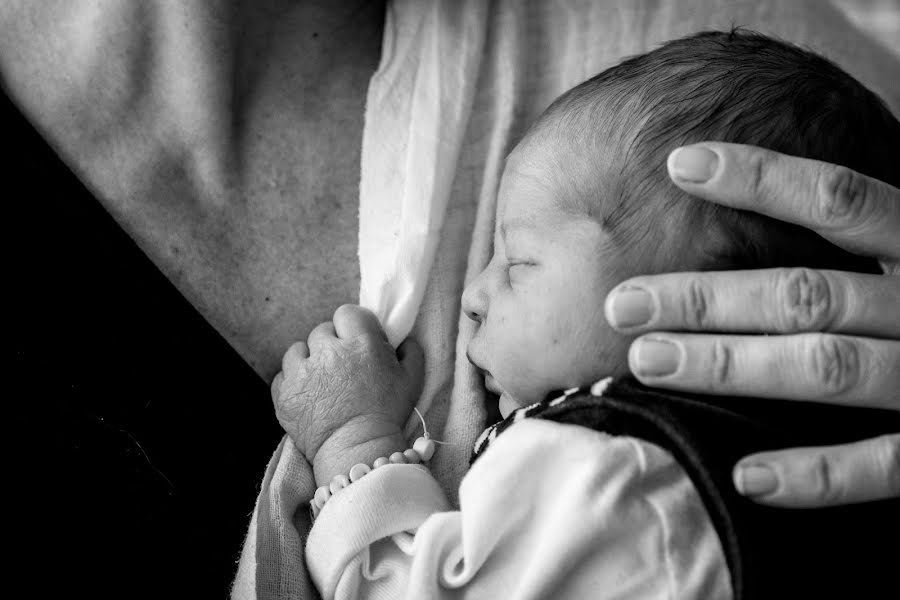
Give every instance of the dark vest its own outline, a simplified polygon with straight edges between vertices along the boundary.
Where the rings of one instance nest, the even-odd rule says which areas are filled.
[[[666,393],[645,387],[631,378],[613,379],[600,396],[591,395],[590,388],[568,391],[566,401],[551,405],[561,394],[551,394],[540,405],[518,411],[494,427],[497,436],[518,418],[537,418],[588,427],[614,435],[626,435],[649,441],[669,451],[686,471],[700,495],[721,540],[736,599],[811,598],[900,598],[900,499],[812,510],[769,508],[745,499],[733,489],[732,468],[746,454],[782,448],[846,443],[900,430],[900,412],[809,403]],[[472,462],[486,449],[493,435],[477,447]]]

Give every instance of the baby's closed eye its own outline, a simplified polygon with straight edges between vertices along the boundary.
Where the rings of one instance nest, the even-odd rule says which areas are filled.
[[[523,260],[509,259],[507,265],[508,270],[511,272],[515,269],[524,270],[520,268],[528,267],[532,267],[537,265],[533,261]]]
[[[522,281],[528,278],[530,273],[536,265],[534,262],[526,260],[509,260],[507,263],[507,280],[511,284],[517,281]]]

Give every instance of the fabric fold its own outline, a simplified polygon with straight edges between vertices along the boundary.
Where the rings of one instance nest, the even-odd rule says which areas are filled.
[[[395,348],[408,335],[417,317],[440,236],[456,165],[471,110],[476,80],[470,75],[478,72],[485,36],[487,4],[481,0],[465,0],[452,7],[447,3],[406,0],[389,5],[385,27],[384,53],[378,70],[371,81],[367,97],[361,159],[359,250],[360,272],[360,304],[376,313]]]

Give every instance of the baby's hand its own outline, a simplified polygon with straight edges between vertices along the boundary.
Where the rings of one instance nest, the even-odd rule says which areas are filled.
[[[306,343],[297,341],[284,355],[282,369],[273,382],[272,393],[278,421],[318,473],[333,470],[335,459],[366,446],[390,448],[384,451],[402,450],[404,443],[402,429],[421,390],[424,360],[420,345],[408,338],[395,352],[376,318],[370,311],[355,305],[343,305],[334,312],[333,321],[322,323],[311,332]]]

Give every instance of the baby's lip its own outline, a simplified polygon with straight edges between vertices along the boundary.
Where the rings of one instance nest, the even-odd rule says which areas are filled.
[[[467,351],[466,356],[468,360],[476,369],[482,376],[490,375],[490,372],[479,364],[473,356],[471,352]]]
[[[503,392],[501,388],[492,375],[490,371],[480,366],[478,362],[473,357],[471,353],[467,352],[467,357],[469,361],[483,377],[486,389],[493,394],[501,395]]]
[[[485,388],[493,394],[502,395],[503,391],[502,389],[490,373],[486,371],[485,378]]]

